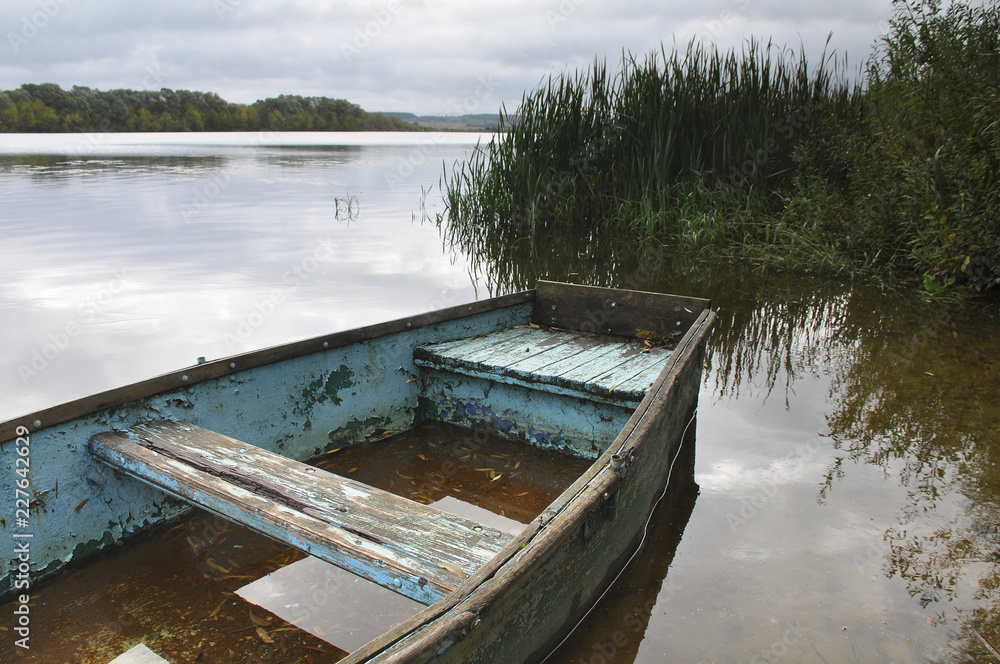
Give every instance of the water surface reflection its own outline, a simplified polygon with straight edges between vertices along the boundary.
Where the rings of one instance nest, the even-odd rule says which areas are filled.
[[[958,305],[836,281],[761,273],[727,260],[692,260],[648,241],[562,228],[544,230],[443,222],[445,247],[470,256],[473,273],[494,293],[529,287],[539,278],[709,296],[720,314],[707,354],[707,372],[699,413],[697,480],[703,490],[665,582],[652,593],[660,598],[635,656],[620,650],[606,661],[743,661],[782,654],[795,661],[975,662],[991,656],[985,643],[1000,645],[1000,440],[996,394],[1000,393],[1000,317],[995,299]],[[630,601],[618,599],[602,610],[607,630],[593,623],[572,652],[557,660],[577,663],[611,642]],[[651,589],[636,590],[633,604],[640,605]]]
[[[5,278],[0,294],[1,419],[191,364],[200,356],[212,358],[532,286],[541,278],[711,297],[720,317],[710,343],[699,409],[695,477],[701,492],[683,497],[690,517],[677,544],[663,524],[631,572],[553,662],[591,661],[621,630],[629,637],[608,662],[747,662],[756,657],[805,662],[989,662],[984,640],[1000,646],[1000,426],[996,395],[1000,392],[1000,314],[995,300],[952,306],[838,281],[768,274],[720,257],[697,260],[630,236],[469,224],[419,223],[443,207],[425,192],[468,147],[412,138],[382,145],[370,136],[352,146],[271,145],[117,146],[118,137],[87,153],[57,147],[0,153],[0,252]],[[337,200],[356,195],[362,213],[355,219],[337,219]],[[60,347],[27,378],[18,371],[51,345]],[[276,290],[284,296],[274,314],[264,317],[257,307]]]

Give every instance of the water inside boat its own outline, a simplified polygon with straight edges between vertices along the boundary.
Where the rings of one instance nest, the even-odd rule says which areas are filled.
[[[0,645],[0,661],[93,663],[106,664],[141,643],[172,664],[247,661],[320,663],[338,661],[351,650],[419,611],[422,605],[214,515],[196,509],[193,515],[152,535],[117,548],[82,567],[70,570],[32,593],[32,649],[15,648],[10,638]],[[536,516],[587,468],[591,461],[446,424],[432,423],[359,446],[342,448],[313,461],[321,468],[510,533]],[[10,630],[10,612],[5,610],[0,630]]]

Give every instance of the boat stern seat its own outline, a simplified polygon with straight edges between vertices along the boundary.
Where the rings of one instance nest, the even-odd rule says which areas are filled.
[[[481,337],[440,342],[417,347],[414,351],[414,363],[423,368],[462,374],[496,382],[632,409],[638,406],[673,352],[663,347],[651,346],[642,338],[629,338],[571,332],[528,324],[500,331]]]

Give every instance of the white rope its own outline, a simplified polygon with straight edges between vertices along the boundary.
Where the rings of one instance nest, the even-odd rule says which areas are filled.
[[[641,540],[633,553],[615,577],[601,594],[567,634],[549,653],[539,664],[545,664],[569,639],[614,586],[640,552],[647,538],[649,525],[657,508],[666,495],[670,487],[670,479],[674,470],[674,466],[684,446],[683,443],[691,424],[696,420],[696,411],[689,420],[685,427],[681,437],[681,442],[671,462],[664,489],[651,508],[649,516],[644,526]]]

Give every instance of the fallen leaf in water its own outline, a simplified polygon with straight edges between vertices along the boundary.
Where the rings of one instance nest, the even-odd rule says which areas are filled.
[[[425,455],[421,454],[417,454],[418,458],[423,461],[426,461],[426,459]]]
[[[259,637],[264,643],[269,644],[274,644],[274,639],[261,627],[257,627],[256,632]]]
[[[461,577],[466,578],[467,576],[463,570],[457,565],[452,563],[444,562],[442,563],[440,562],[436,564],[441,568],[461,576]]]
[[[503,474],[501,473],[492,478],[491,481],[495,481],[499,480],[502,476]]]
[[[515,494],[515,497],[522,497],[528,494],[529,492],[527,491],[526,491],[519,493]]]
[[[265,627],[271,625],[271,620],[262,618],[256,615],[251,608],[248,607],[248,614],[250,619],[253,624],[261,627]]]
[[[352,473],[358,470],[358,467],[353,467],[346,472],[351,473]]]
[[[224,599],[210,614],[209,618],[215,618],[225,603]]]
[[[515,469],[516,469],[520,466],[521,462],[519,461],[515,463],[514,468]]]
[[[228,574],[231,570],[225,568],[218,564],[214,562],[211,558],[206,558],[206,564],[213,569],[220,572],[224,574]]]

